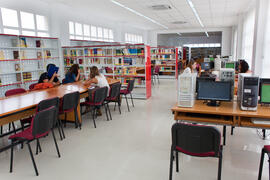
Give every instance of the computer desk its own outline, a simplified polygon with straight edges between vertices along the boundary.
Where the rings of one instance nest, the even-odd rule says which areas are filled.
[[[204,123],[216,125],[223,125],[224,129],[223,128],[224,145],[226,141],[226,126],[239,127],[248,127],[253,128],[270,129],[270,107],[266,107],[264,106],[258,105],[258,111],[242,111],[239,106],[236,100],[229,102],[221,102],[221,105],[218,107],[214,107],[208,106],[201,100],[196,100],[194,106],[190,108],[178,107],[177,104],[171,109],[174,114],[174,120],[179,121],[189,122],[196,123]],[[259,123],[254,124],[251,120],[260,119],[260,118],[269,120],[269,124]]]

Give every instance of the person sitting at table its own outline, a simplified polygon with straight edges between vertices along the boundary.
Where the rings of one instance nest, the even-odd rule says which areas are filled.
[[[66,73],[65,78],[65,83],[71,83],[79,81],[80,77],[80,69],[78,64],[73,64],[70,68],[68,72]]]
[[[39,79],[38,84],[35,85],[33,90],[44,89],[50,88],[53,87],[53,82],[52,82],[55,76],[56,78],[57,74],[55,72],[53,76],[53,77],[49,79],[48,73],[46,72],[41,74]]]
[[[193,61],[195,60],[190,60],[188,64],[183,73],[198,73],[197,68],[197,62]]]
[[[90,69],[90,73],[89,77],[84,83],[84,85],[89,86],[92,84],[96,84],[99,87],[108,87],[108,93],[109,95],[109,91],[110,87],[108,82],[105,76],[99,72],[98,68],[96,66],[92,66]],[[97,108],[97,115],[100,116],[102,115],[100,108],[100,106],[95,107]]]
[[[249,64],[244,60],[240,60],[239,65],[239,72],[242,73],[251,73],[251,71],[249,69]]]
[[[56,75],[53,79],[51,78],[53,77],[49,77],[50,81],[52,79],[52,81],[54,86],[59,85],[60,85],[60,82],[58,78],[58,75]],[[48,64],[46,70],[47,68],[47,74],[49,70],[51,67],[56,67],[56,65],[54,64]]]

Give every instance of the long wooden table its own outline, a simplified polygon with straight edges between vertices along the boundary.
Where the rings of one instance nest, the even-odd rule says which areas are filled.
[[[196,100],[194,107],[188,108],[182,107],[178,107],[177,104],[171,109],[174,114],[174,120],[179,120],[198,123],[203,123],[219,125],[224,125],[226,133],[226,126],[239,127],[246,127],[266,129],[270,129],[270,107],[267,107],[258,105],[258,111],[242,111],[238,105],[237,101],[227,102],[221,102],[221,105],[218,107],[214,107],[208,106],[201,100]],[[253,123],[252,120],[258,120],[261,119],[269,120],[269,124],[261,123]],[[224,139],[227,135],[223,133]]]
[[[32,91],[18,95],[16,95],[5,98],[0,99],[0,125],[4,125],[14,121],[28,117],[35,114],[35,109],[37,105],[40,101],[55,97],[57,97],[62,98],[65,94],[77,91],[81,92],[80,93],[80,98],[84,98],[88,96],[88,87],[83,85],[83,82],[76,82],[74,83],[73,83],[62,85],[52,88],[42,90]],[[119,82],[119,80],[111,79],[107,79],[109,84],[111,85],[115,83]],[[71,114],[72,115],[68,115],[68,120],[74,121],[73,115]],[[80,110],[78,105],[78,110],[79,120],[81,123]]]

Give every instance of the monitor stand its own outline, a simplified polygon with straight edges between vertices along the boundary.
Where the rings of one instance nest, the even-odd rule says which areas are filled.
[[[217,107],[220,106],[220,101],[212,100],[208,101],[207,104],[209,106],[213,106]]]

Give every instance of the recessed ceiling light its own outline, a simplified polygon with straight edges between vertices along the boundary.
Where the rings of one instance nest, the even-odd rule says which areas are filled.
[[[132,9],[114,0],[111,0],[111,2],[117,5],[130,11],[135,14],[145,18],[146,19],[158,25],[164,27],[162,28],[168,29],[168,27],[150,18]]]
[[[163,4],[159,4],[161,5],[156,5],[150,6],[151,9],[156,10],[166,10],[171,9],[171,6],[169,5]]]

